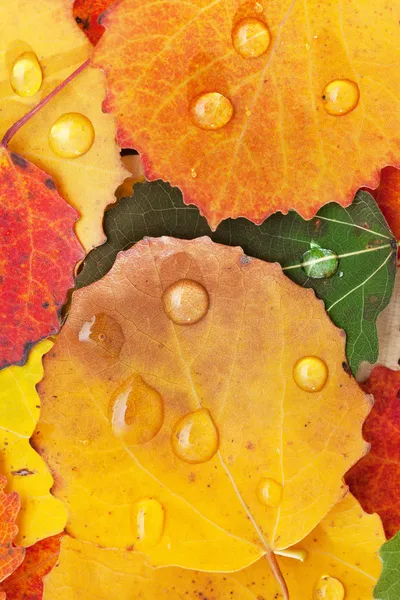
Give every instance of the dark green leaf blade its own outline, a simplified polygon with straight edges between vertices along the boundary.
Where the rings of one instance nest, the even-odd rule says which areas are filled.
[[[384,544],[380,550],[380,554],[383,564],[383,570],[380,578],[374,590],[374,596],[375,600],[398,600],[400,597],[400,531],[396,536]]]
[[[160,181],[135,184],[133,197],[122,199],[106,213],[104,225],[108,238],[106,243],[90,253],[77,280],[77,287],[85,286],[103,276],[111,267],[118,252],[129,247],[146,236],[157,237],[164,235],[187,239],[208,235],[216,242],[228,245],[241,246],[247,255],[271,262],[279,262],[288,276],[301,286],[314,288],[317,296],[324,301],[328,313],[336,325],[344,329],[347,335],[347,357],[354,375],[361,361],[375,362],[378,355],[378,342],[375,319],[388,303],[393,289],[396,266],[396,241],[372,196],[366,192],[359,192],[351,206],[345,209],[334,203],[325,205],[311,221],[305,221],[293,211],[287,215],[275,214],[259,226],[245,219],[225,220],[213,233],[195,206],[185,206],[180,190]],[[302,263],[303,255],[309,256],[312,248],[333,251],[319,261],[330,260],[329,277],[313,278],[307,275],[316,274],[317,269],[307,269]],[[338,256],[338,264],[332,268],[332,252]]]

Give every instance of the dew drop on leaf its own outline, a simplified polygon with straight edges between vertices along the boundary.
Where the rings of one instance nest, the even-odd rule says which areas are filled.
[[[294,367],[293,374],[295,382],[300,389],[307,392],[318,392],[322,390],[326,383],[328,376],[328,368],[325,362],[316,356],[306,356],[297,361]]]
[[[141,551],[146,550],[155,546],[160,542],[164,528],[164,511],[162,506],[155,498],[143,498],[133,504],[131,515],[132,528],[135,539],[134,544],[134,548]]]
[[[207,291],[204,286],[197,282],[189,279],[183,279],[175,282],[166,289],[162,297],[165,312],[170,319],[175,323],[179,325],[191,325],[196,323],[202,319],[207,313],[209,308],[209,296]]]
[[[100,313],[93,316],[90,321],[86,321],[82,326],[78,334],[79,341],[86,343],[93,343],[108,354],[114,357],[118,357],[125,341],[125,337],[120,324],[112,317],[104,313]]]
[[[95,138],[95,134],[93,126],[91,122],[87,117],[80,113],[66,113],[59,117],[52,126],[49,133],[49,145],[54,154],[63,158],[76,158],[81,156],[88,152],[94,143]]]
[[[354,110],[358,104],[360,98],[360,94],[358,86],[355,82],[347,79],[331,81],[325,88],[322,96],[324,109],[329,114],[335,116],[343,116]]]
[[[320,579],[314,589],[313,600],[344,600],[345,596],[345,589],[342,583],[338,579],[331,577],[327,575],[323,575]]]
[[[229,99],[217,92],[210,92],[201,94],[193,99],[189,108],[189,115],[193,124],[199,128],[206,130],[216,130],[222,128],[231,120],[233,113],[233,107]]]
[[[315,245],[303,254],[301,262],[302,267],[307,276],[316,279],[330,278],[336,271],[339,263],[337,255],[332,250],[321,248]]]
[[[244,58],[255,58],[260,56],[268,50],[271,40],[269,31],[267,25],[259,19],[255,18],[246,18],[239,21],[234,27],[232,33],[232,43],[237,53]]]
[[[22,97],[29,97],[35,95],[41,88],[43,77],[41,66],[35,52],[25,52],[16,59],[12,67],[10,77],[10,84],[15,93]]]
[[[195,464],[205,462],[211,459],[213,455],[217,452],[219,445],[219,434],[208,409],[200,409],[182,417],[176,424],[172,432],[171,439],[172,449],[177,457],[186,462]]]
[[[150,386],[139,376],[135,375],[131,380],[115,393],[111,399],[109,406],[109,416],[114,434],[123,439],[127,445],[134,444],[143,444],[153,439],[162,427],[164,415],[164,410],[162,397],[155,389]]]
[[[272,479],[268,478],[262,478],[259,483],[257,490],[257,496],[259,501],[264,505],[270,507],[276,508],[280,505],[282,497],[282,487],[279,483]]]

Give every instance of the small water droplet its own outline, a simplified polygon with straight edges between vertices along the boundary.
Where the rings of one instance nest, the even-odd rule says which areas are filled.
[[[251,114],[252,114],[250,109],[247,107],[246,108],[245,112],[247,116],[251,116]]]
[[[82,114],[78,113],[66,113],[59,117],[50,129],[49,136],[49,145],[54,154],[63,158],[76,158],[81,156],[88,152],[94,143],[95,135],[94,129],[90,120]]]
[[[219,446],[219,438],[218,431],[213,421],[209,411],[206,409],[201,409],[183,416],[176,424],[171,435],[171,443],[174,453],[182,460],[189,463],[202,463],[210,460],[217,451]]]
[[[301,265],[307,276],[316,279],[329,278],[336,272],[339,262],[337,255],[331,250],[320,247],[314,244],[310,249],[303,254],[301,261]]]
[[[263,6],[258,2],[256,2],[254,6],[254,10],[259,13],[263,12]]]
[[[155,498],[143,498],[133,504],[132,508],[131,517],[132,527],[135,538],[134,545],[135,550],[146,550],[155,546],[160,542],[164,529],[164,511],[162,506]]]
[[[326,86],[322,96],[324,109],[329,114],[333,116],[343,116],[354,110],[359,102],[360,94],[358,85],[353,81],[346,79],[333,81]]]
[[[279,483],[272,479],[268,478],[262,478],[259,483],[257,490],[257,496],[259,501],[264,505],[270,507],[276,508],[280,505],[282,498],[282,487]]]
[[[343,277],[343,273],[341,270],[338,274],[338,277],[341,277],[339,278]]]
[[[316,356],[307,356],[298,360],[294,367],[293,374],[295,382],[300,389],[307,392],[318,392],[322,390],[326,383],[328,378],[328,368],[325,362]]]
[[[116,393],[112,396],[109,406],[109,415],[112,427],[113,433],[124,440],[125,444],[143,444],[153,439],[162,427],[164,415],[163,401],[161,395],[153,388],[146,383],[139,375],[136,375]]]
[[[236,52],[246,59],[259,57],[267,51],[271,41],[270,33],[266,24],[262,21],[256,18],[246,18],[239,21],[234,27],[232,31],[232,42]]]
[[[233,113],[233,107],[229,99],[217,92],[210,92],[201,94],[194,98],[190,104],[189,111],[190,118],[193,124],[198,127],[205,130],[216,130],[222,128],[231,120]]]
[[[204,286],[197,282],[189,279],[181,279],[169,286],[164,292],[162,298],[165,312],[170,319],[175,323],[179,325],[191,325],[196,323],[202,319],[208,311],[209,307],[209,296]]]
[[[315,586],[313,596],[313,600],[344,600],[345,596],[345,589],[342,583],[338,579],[331,577],[327,575],[323,575],[320,579]]]
[[[90,440],[88,439],[82,439],[78,440],[80,444],[82,444],[84,446],[88,446],[90,444]]]
[[[191,170],[191,174],[192,178],[196,178],[197,177],[197,173],[195,169],[193,167]]]
[[[309,43],[307,43],[305,44],[305,48],[308,52],[309,51],[311,47]]]
[[[22,97],[30,97],[36,94],[40,90],[43,79],[43,75],[40,63],[35,53],[30,51],[22,54],[16,59],[12,67],[10,77],[10,84],[15,93]]]
[[[100,348],[105,350],[109,355],[117,357],[119,355],[125,340],[121,325],[112,317],[104,313],[95,314],[89,321],[84,322],[78,334],[79,341],[86,343],[94,343]]]

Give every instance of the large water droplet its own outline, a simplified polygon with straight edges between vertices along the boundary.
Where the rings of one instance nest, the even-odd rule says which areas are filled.
[[[357,83],[347,79],[333,81],[325,87],[322,98],[324,108],[328,114],[335,116],[342,116],[347,114],[355,109],[360,99],[360,92]]]
[[[133,532],[135,537],[134,548],[139,551],[146,550],[155,546],[160,542],[164,528],[164,511],[162,506],[155,498],[144,498],[133,504],[131,516],[132,526]]]
[[[89,343],[94,343],[110,355],[115,357],[119,356],[120,352],[125,341],[125,337],[121,325],[112,317],[104,313],[100,313],[93,316],[91,320],[84,323],[83,324],[78,334],[79,341]]]
[[[320,579],[315,586],[313,596],[313,600],[344,600],[345,596],[345,589],[342,583],[338,579],[331,577],[327,575],[323,575]]]
[[[297,361],[294,367],[293,374],[294,379],[298,387],[304,391],[309,392],[318,392],[322,390],[326,383],[328,376],[328,368],[325,362],[316,356],[306,356]]]
[[[90,120],[85,116],[79,113],[66,113],[59,117],[50,129],[49,136],[49,144],[52,151],[57,155],[63,158],[76,158],[88,152],[94,143],[95,135],[94,129]]]
[[[313,246],[312,248],[304,253],[301,261],[302,267],[308,277],[316,279],[329,278],[336,272],[339,263],[338,256],[332,250],[321,248],[318,246]]]
[[[268,478],[262,478],[259,483],[257,490],[257,496],[259,501],[264,505],[270,507],[276,508],[280,505],[282,498],[282,487],[279,483],[272,479]]]
[[[233,114],[233,107],[229,99],[217,92],[210,92],[201,94],[193,99],[189,108],[189,115],[193,124],[202,129],[207,130],[216,130],[221,128],[227,124],[231,119]]]
[[[144,381],[139,375],[135,375],[128,384],[127,384],[112,397],[109,407],[109,415],[114,434],[124,439],[125,444],[142,444],[147,442],[154,438],[160,430],[163,423],[164,410],[162,398],[158,392]]]
[[[168,317],[175,323],[181,325],[191,325],[196,323],[204,317],[208,311],[209,307],[209,297],[207,291],[204,286],[197,282],[189,279],[181,279],[169,286],[164,292],[162,297],[164,309]]]
[[[260,56],[266,52],[270,44],[271,39],[267,25],[262,21],[256,18],[246,18],[239,21],[232,30],[232,42],[235,49],[243,58],[255,58]]]
[[[12,67],[10,77],[10,83],[15,93],[22,97],[29,97],[35,95],[41,87],[43,79],[42,70],[36,54],[30,51],[22,54],[17,58]]]
[[[171,442],[174,453],[183,461],[194,464],[208,461],[217,452],[219,445],[219,437],[217,428],[213,421],[209,411],[206,409],[200,409],[183,417],[176,423],[171,436]]]

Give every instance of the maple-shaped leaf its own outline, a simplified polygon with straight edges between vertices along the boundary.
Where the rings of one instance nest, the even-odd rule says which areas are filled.
[[[83,257],[83,252],[73,230],[77,212],[58,195],[53,179],[21,156],[2,147],[0,151],[0,238],[3,242],[0,251],[0,294],[2,299],[0,309],[0,368],[15,363],[22,364],[26,360],[28,351],[37,341],[58,331],[60,324],[60,311],[66,299],[67,292],[73,285],[73,271],[78,260]]]
[[[395,372],[377,365],[373,370],[369,379],[363,386],[366,392],[373,394],[375,400],[373,408],[364,425],[363,432],[364,437],[371,445],[370,452],[355,465],[347,475],[346,479],[353,493],[361,503],[364,509],[369,512],[376,512],[381,516],[387,536],[391,537],[400,530],[400,439],[399,435],[400,421],[400,372]]]
[[[371,190],[371,193],[375,198],[397,238],[400,238],[400,170],[393,167],[387,167],[381,171],[381,177],[379,185],[375,190]]]
[[[400,596],[400,580],[399,576],[400,566],[400,531],[394,538],[385,543],[381,549],[380,553],[383,564],[383,571],[374,591],[374,596],[375,600],[397,600]]]
[[[392,68],[400,59],[398,43],[399,5],[393,6],[384,0],[371,0],[366,3],[309,1],[305,3],[278,0],[233,2],[229,0],[190,0],[183,2],[150,3],[146,0],[120,0],[111,7],[103,22],[107,31],[95,49],[94,63],[105,69],[110,89],[106,108],[118,117],[120,145],[137,149],[143,157],[147,180],[164,179],[183,190],[185,203],[195,203],[214,229],[226,217],[246,217],[260,224],[271,213],[293,209],[305,218],[312,218],[321,206],[333,200],[347,207],[360,186],[374,187],[378,183],[379,169],[388,164],[397,165],[400,152],[400,116],[393,108],[400,95],[400,74]]]
[[[35,429],[40,411],[40,401],[35,386],[41,379],[43,374],[42,357],[52,346],[52,342],[46,339],[31,350],[26,364],[22,367],[12,366],[0,371],[0,445],[2,452],[2,473],[7,477],[8,489],[18,493],[21,505],[16,522],[18,526],[17,543],[25,546],[29,546],[44,538],[61,532],[64,528],[67,517],[64,505],[50,494],[53,480],[47,467],[42,459],[29,444],[29,439]]]
[[[247,255],[282,264],[286,275],[303,287],[312,287],[325,304],[327,310],[334,323],[345,330],[347,335],[347,355],[352,372],[356,374],[361,361],[375,362],[378,356],[377,317],[388,303],[393,289],[396,267],[395,263],[396,241],[372,197],[367,192],[359,192],[353,204],[346,209],[332,203],[324,207],[313,220],[307,222],[293,212],[286,216],[275,214],[258,227],[246,219],[223,221],[214,233],[196,207],[184,205],[181,192],[165,183],[160,181],[135,185],[133,197],[122,200],[105,213],[104,227],[108,238],[106,243],[92,252],[87,258],[76,282],[79,288],[100,278],[110,269],[118,252],[129,247],[146,236],[172,235],[176,237],[189,239],[208,234],[214,241],[234,246],[240,245]],[[322,261],[318,246],[335,254],[337,258],[333,260],[329,253]],[[310,256],[311,264],[304,266],[304,257]],[[313,251],[316,262],[312,265]],[[329,276],[324,278],[321,269]]]
[[[21,563],[24,559],[25,553],[25,549],[14,545],[13,541],[17,533],[17,528],[15,522],[20,506],[19,498],[17,493],[13,492],[9,494],[4,493],[4,488],[7,482],[5,477],[0,474],[0,582],[10,575]],[[5,595],[0,591],[0,596],[1,600],[5,599]]]
[[[99,40],[104,32],[104,27],[99,23],[99,18],[104,12],[115,0],[75,0],[73,7],[73,12],[76,22],[94,46]]]
[[[233,573],[210,573],[171,568],[156,569],[150,566],[143,554],[118,550],[102,549],[95,545],[65,536],[63,540],[58,567],[46,578],[44,600],[70,600],[75,597],[81,600],[91,600],[94,596],[100,600],[107,600],[112,596],[122,600],[137,598],[145,600],[176,600],[197,598],[211,600],[240,600],[281,598],[280,591],[264,560],[260,560],[244,570]],[[381,571],[378,549],[385,539],[378,516],[365,515],[351,495],[347,495],[293,552],[304,559],[304,563],[288,558],[278,557],[281,569],[287,579],[290,595],[293,600],[320,598],[342,598],[338,592],[345,591],[345,600],[366,600],[372,597],[373,587]],[[327,595],[330,587],[337,595]],[[317,596],[318,586],[322,594]]]
[[[285,277],[279,265],[245,257],[240,249],[215,244],[207,237],[185,242],[167,237],[145,240],[119,256],[112,270],[100,281],[74,293],[69,316],[53,347],[44,359],[45,375],[38,388],[42,401],[41,417],[32,442],[49,464],[55,479],[54,494],[65,502],[69,515],[67,531],[76,537],[108,547],[144,549],[155,564],[230,571],[244,567],[264,554],[272,561],[272,552],[287,548],[306,536],[347,490],[341,477],[367,449],[361,435],[361,425],[369,411],[370,401],[344,368],[344,334],[329,321],[323,306],[311,290],[303,289]]]
[[[20,154],[51,175],[59,192],[78,212],[80,217],[76,227],[78,237],[87,251],[104,241],[102,222],[105,207],[115,201],[114,192],[125,176],[120,160],[118,148],[115,142],[115,120],[102,112],[102,105],[105,95],[105,76],[99,69],[86,68],[17,132],[9,143],[10,149]],[[40,102],[90,57],[93,47],[72,19],[72,0],[42,0],[35,2],[28,0],[0,0],[0,8],[2,16],[2,32],[0,48],[5,57],[0,66],[0,106],[1,114],[0,137],[32,108],[37,106]],[[77,128],[81,127],[80,135],[73,136],[69,151],[76,150],[75,159],[55,153],[50,143],[50,133],[55,123],[65,114],[78,116]],[[69,132],[74,131],[73,126],[65,125],[63,136],[69,140]],[[71,148],[76,142],[81,143],[83,138],[88,143],[86,147]],[[87,152],[79,155],[87,147]]]
[[[26,549],[25,559],[13,574],[12,574],[0,584],[0,592],[6,593],[6,600],[42,600],[44,583],[43,582],[44,576],[48,574],[55,565],[59,557],[61,537],[59,535],[47,538]]]

